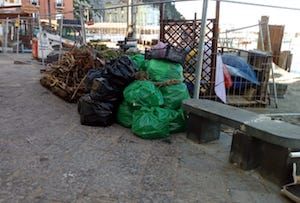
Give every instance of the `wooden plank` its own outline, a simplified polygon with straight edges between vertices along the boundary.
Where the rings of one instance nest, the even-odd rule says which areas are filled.
[[[267,37],[268,37],[267,34],[267,26],[269,21],[269,17],[267,16],[262,16],[261,19],[260,24],[261,22],[261,25],[262,39],[260,35],[259,36],[257,45],[257,49],[260,50],[264,51],[268,51],[268,46],[269,48]]]
[[[273,55],[273,62],[278,65],[279,63],[279,59],[281,51],[281,46],[284,33],[284,25],[269,25],[270,34],[271,44],[272,51]]]
[[[233,95],[228,95],[227,98],[227,104],[230,105],[241,107],[241,106],[245,107],[246,106],[254,106],[258,104],[256,101],[250,101],[243,97],[243,95],[239,95],[231,96]]]
[[[282,51],[280,54],[278,65],[280,67],[289,72],[290,72],[291,65],[292,61],[292,56],[293,56],[290,51]]]

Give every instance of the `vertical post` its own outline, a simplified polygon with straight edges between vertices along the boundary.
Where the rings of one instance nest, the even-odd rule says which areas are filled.
[[[19,32],[20,28],[19,30],[20,19],[20,15],[18,15],[16,26],[17,30],[17,48],[16,52],[17,50],[17,56],[19,53]]]
[[[274,76],[274,71],[273,62],[271,65],[271,72],[272,76],[273,88],[275,103],[275,107],[278,108],[278,102],[277,93],[277,89]],[[267,35],[268,51],[273,54],[272,52],[271,41],[270,36],[269,25],[268,23],[266,29]]]
[[[59,57],[59,61],[61,61],[62,51],[62,39],[63,25],[63,18],[61,18],[60,21],[60,42]]]
[[[128,0],[128,28],[131,24],[132,26],[132,0]]]
[[[164,3],[161,3],[159,4],[160,8],[160,41],[163,41],[163,11],[164,13],[163,8]]]
[[[196,34],[197,36],[196,31],[196,24],[197,18],[197,14],[195,11],[194,16],[193,27],[192,38],[193,40],[191,45],[190,46],[190,47],[192,51],[195,47],[197,43],[196,40]]]
[[[1,20],[1,24],[3,32],[3,36],[2,49],[3,54],[4,52],[4,48],[5,34],[5,21],[3,20]]]
[[[7,53],[8,39],[8,22],[9,20],[7,16],[5,24],[5,32],[4,45],[4,49],[3,53]]]
[[[132,14],[133,16],[132,11],[133,13],[132,4],[132,0],[128,0],[127,15],[127,33],[125,37],[125,45],[128,37],[129,38],[132,37],[133,27],[131,26],[133,26],[132,22],[133,24],[132,19],[133,21]]]
[[[218,41],[219,35],[219,26],[220,10],[220,0],[217,0],[216,3],[216,10],[215,23],[215,27],[214,25],[215,29],[215,35],[216,33],[215,37],[216,41]],[[216,44],[216,47],[213,48],[216,48],[215,50],[217,50],[217,44],[218,43],[214,43]]]
[[[85,24],[83,14],[83,8],[81,5],[80,10],[80,14],[81,26],[82,32],[83,44],[86,44],[86,37],[85,28]]]
[[[137,8],[138,7],[134,6],[135,1],[134,3],[134,0],[132,0],[132,7],[131,5],[132,13],[132,38],[135,39],[136,37],[136,16]]]
[[[50,0],[48,0],[48,18],[49,22],[50,30],[52,30],[51,17],[51,9]]]
[[[197,57],[198,59],[196,71],[196,76],[195,85],[194,89],[193,98],[199,99],[200,85],[202,72],[203,58],[204,53],[205,37],[206,26],[207,16],[208,0],[203,0],[202,15],[201,24],[200,37],[199,41]]]
[[[130,5],[129,7],[130,3],[131,0],[128,0],[127,9],[127,30],[128,30],[130,22],[130,17],[131,19],[130,12]]]
[[[265,51],[264,44],[263,35],[263,31],[261,30],[263,30],[261,21],[259,21],[259,39],[261,40],[258,40],[258,49],[263,50],[261,51]]]
[[[44,53],[42,41],[43,33],[41,23],[40,14],[38,11],[38,16],[39,30],[38,37],[37,35],[38,41],[38,53],[41,48],[42,60],[42,69],[39,71],[41,71],[45,70],[44,55]]]

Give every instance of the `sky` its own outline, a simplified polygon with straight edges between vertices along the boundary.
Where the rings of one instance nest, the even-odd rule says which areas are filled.
[[[265,1],[257,0],[231,0],[233,1],[246,2],[260,4],[279,6],[295,8],[299,8],[299,11],[285,9],[271,8],[256,6],[233,3],[225,2],[220,2],[220,27],[233,28],[238,28],[257,24],[263,15],[269,16],[269,24],[276,25],[285,25],[285,32],[300,32],[300,25],[298,21],[300,20],[300,0],[263,0]],[[186,19],[194,19],[194,13],[197,12],[197,18],[201,20],[202,14],[202,10],[203,0],[198,1],[178,2],[175,3],[176,8],[184,15]],[[208,7],[207,18],[215,18],[215,8],[216,2],[212,0],[208,0]]]

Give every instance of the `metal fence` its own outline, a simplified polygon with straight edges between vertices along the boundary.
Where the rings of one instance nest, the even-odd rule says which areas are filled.
[[[5,53],[6,52],[27,52],[31,50],[32,42],[32,38],[34,37],[35,31],[38,27],[38,21],[36,18],[30,17],[20,17],[18,18],[11,18],[3,19],[1,20],[0,29],[0,37],[1,51]]]
[[[234,33],[226,33],[226,39],[220,37],[218,49],[217,47],[217,30],[214,19],[211,19],[206,22],[205,31],[206,29],[204,56],[201,79],[199,98],[203,98],[212,100],[225,102],[230,105],[241,107],[264,107],[270,104],[270,91],[269,80],[272,66],[273,56],[270,52],[266,52],[246,49],[249,41],[254,41],[249,35],[242,39],[237,37]],[[183,49],[187,51],[186,61],[183,63],[185,82],[189,88],[192,95],[195,84],[195,75],[198,59],[197,54],[197,50],[200,32],[202,28],[201,20],[189,20],[185,21],[163,20],[161,27],[161,40],[175,46]],[[248,66],[254,74],[258,82],[255,83],[246,79],[239,74],[230,75],[231,86],[226,87],[224,93],[226,96],[223,98],[218,95],[217,87],[220,83],[216,76],[217,58],[218,54],[222,58],[224,54],[229,54],[243,60]],[[258,34],[256,36],[255,48],[257,46]],[[239,67],[234,67],[237,72]],[[221,83],[225,83],[224,79]],[[252,33],[251,37],[255,36]]]
[[[193,92],[192,90],[195,85],[195,81],[196,77],[195,73],[198,60],[198,52],[197,48],[199,43],[200,31],[202,28],[203,24],[201,20],[195,20],[163,20],[161,27],[161,41],[167,42],[173,46],[178,47],[187,51],[187,56],[186,60],[183,64],[185,82],[189,88],[191,94]],[[213,94],[213,89],[215,78],[215,74],[217,46],[217,41],[215,29],[215,19],[209,19],[205,25],[206,35],[204,55],[201,84],[200,97],[211,95]]]
[[[269,77],[273,59],[271,54],[264,52],[251,51],[253,44],[258,42],[258,32],[251,32],[251,35],[240,37],[240,33],[234,32],[221,33],[220,39],[217,35],[218,28],[215,19],[208,19],[204,28],[206,32],[205,39],[205,47],[200,89],[200,98],[210,99],[217,101],[221,101],[220,97],[216,94],[216,88],[219,84],[216,79],[217,56],[225,53],[229,53],[243,58],[252,68],[258,80],[258,84],[254,84],[248,81],[235,76],[231,76],[232,82],[242,84],[238,87],[234,86],[225,89],[227,104],[242,107],[248,107],[253,106],[264,107],[270,103]],[[185,82],[189,89],[192,96],[195,83],[198,51],[197,49],[200,35],[200,31],[203,27],[203,22],[197,19],[191,20],[181,20],[159,19],[158,7],[154,6],[155,12],[152,14],[156,16],[151,22],[146,21],[149,5],[144,5],[135,10],[136,22],[136,36],[139,42],[144,45],[151,45],[153,41],[161,40],[181,49],[186,51],[187,55],[186,59],[183,63],[184,75]],[[2,50],[7,51],[25,51],[31,49],[31,40],[34,35],[35,28],[39,26],[36,18],[21,18],[17,19],[7,19],[1,21],[2,32],[0,32]],[[118,7],[119,11],[114,8],[102,10],[102,22],[96,23],[86,26],[86,36],[88,40],[91,39],[111,40],[113,42],[123,39],[126,35],[128,23],[126,19],[126,13],[118,16],[120,12],[124,11],[129,7],[125,5],[124,7]],[[19,26],[16,27],[16,20],[19,20]],[[20,43],[16,43],[18,37]],[[142,15],[137,13],[142,11]],[[248,43],[250,40],[252,44]]]

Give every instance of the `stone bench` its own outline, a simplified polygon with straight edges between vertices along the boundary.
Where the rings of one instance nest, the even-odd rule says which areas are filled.
[[[189,99],[183,101],[182,108],[189,113],[187,136],[191,139],[200,143],[204,143],[219,139],[222,124],[226,125],[235,129],[233,134],[229,160],[232,163],[236,164],[244,170],[258,169],[262,175],[281,185],[288,183],[292,181],[292,163],[300,160],[291,160],[289,154],[294,151],[299,151],[300,147],[300,127],[285,122],[274,120],[269,117],[242,109],[209,100]]]

